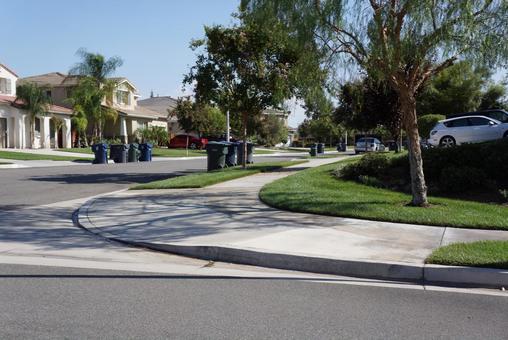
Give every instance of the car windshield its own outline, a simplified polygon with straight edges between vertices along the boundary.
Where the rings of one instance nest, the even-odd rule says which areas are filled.
[[[360,138],[358,141],[358,143],[366,143],[364,142],[370,143],[374,143],[375,140],[372,138]]]
[[[499,121],[503,123],[508,123],[508,114],[504,113],[506,112],[498,111],[492,111],[494,112],[490,112],[486,115],[489,117]]]

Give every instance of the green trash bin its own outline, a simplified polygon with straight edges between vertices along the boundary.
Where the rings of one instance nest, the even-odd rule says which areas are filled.
[[[130,143],[128,154],[128,162],[138,162],[139,160],[140,153],[138,144],[134,143],[132,143],[131,145]]]
[[[210,171],[225,168],[226,156],[228,153],[228,144],[223,142],[210,142],[206,145],[207,157],[207,170]]]

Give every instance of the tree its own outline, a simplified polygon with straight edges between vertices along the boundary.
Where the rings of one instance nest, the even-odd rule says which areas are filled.
[[[75,114],[71,117],[71,123],[77,134],[78,143],[78,147],[80,147],[83,141],[86,147],[88,145],[86,135],[86,131],[88,124],[88,120],[85,113],[84,109],[79,105],[75,105],[74,110]]]
[[[258,130],[258,142],[265,145],[272,146],[282,142],[287,142],[288,134],[288,130],[281,118],[274,114],[268,114],[261,117]]]
[[[84,49],[79,49],[76,54],[81,57],[81,62],[77,63],[68,73],[72,76],[79,76],[79,82],[77,88],[72,91],[71,98],[71,102],[74,106],[79,105],[81,110],[83,110],[90,121],[94,122],[93,134],[95,139],[101,140],[103,136],[103,128],[107,119],[116,120],[118,114],[117,111],[111,108],[113,100],[113,92],[116,87],[116,82],[108,77],[112,75],[118,67],[122,66],[123,62],[120,57],[112,57],[107,59],[101,54],[88,52]],[[105,99],[106,106],[101,105]]]
[[[282,30],[274,26],[268,28],[262,25],[243,22],[242,25],[229,28],[219,26],[205,27],[205,39],[194,41],[191,46],[195,49],[200,48],[204,49],[203,53],[198,55],[197,61],[184,80],[184,84],[193,84],[196,101],[200,104],[211,103],[219,106],[223,111],[229,110],[233,119],[241,120],[243,140],[247,140],[249,117],[259,117],[266,108],[280,106],[283,102],[296,94],[295,83],[302,78],[297,65],[303,58],[305,54],[298,50],[296,44],[281,34]],[[248,146],[244,142],[244,155]],[[244,157],[243,168],[246,164]]]
[[[506,87],[501,84],[490,84],[482,95],[481,98],[480,104],[478,109],[482,110],[491,109],[503,109],[508,110],[508,103],[505,99],[506,93]]]
[[[316,41],[328,55],[325,65],[354,64],[361,70],[377,79],[385,79],[398,96],[402,115],[402,123],[408,138],[412,199],[411,204],[417,206],[427,206],[427,187],[425,182],[416,114],[417,95],[432,78],[455,63],[460,58],[467,59],[476,64],[498,65],[506,61],[508,54],[508,45],[503,42],[508,33],[508,2],[503,0],[466,0],[458,1],[436,0],[303,0],[242,0],[241,9],[265,24],[281,21],[299,42]]]
[[[30,119],[30,132],[31,146],[33,149],[35,142],[35,121],[38,117],[46,115],[50,105],[51,101],[44,88],[40,87],[33,83],[27,83],[17,87],[16,91],[17,95],[17,100],[19,99],[22,103],[22,107],[29,113]]]
[[[200,137],[204,135],[209,136],[216,136],[224,134],[226,127],[226,119],[224,114],[216,107],[206,104],[202,104],[190,101],[190,98],[179,98],[174,113],[178,120],[179,125],[187,132],[196,132]]]
[[[332,116],[328,114],[326,114],[315,117],[309,121],[309,129],[310,135],[314,138],[316,142],[329,142],[331,147],[334,139],[340,138],[344,130],[341,126],[334,122]]]
[[[445,115],[476,110],[480,103],[482,96],[482,88],[485,84],[490,74],[483,68],[479,68],[475,69],[470,62],[462,61],[444,70],[429,82],[428,86],[418,94],[418,100],[417,111],[418,115],[438,114]]]

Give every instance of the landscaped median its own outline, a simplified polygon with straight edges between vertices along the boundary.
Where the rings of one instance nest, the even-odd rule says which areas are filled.
[[[63,161],[72,161],[89,162],[92,160],[89,158],[85,158],[65,156],[48,155],[22,152],[8,151],[0,151],[0,159],[24,160],[30,161],[31,160],[40,160]]]
[[[137,185],[131,188],[131,190],[162,189],[200,188],[219,183],[239,178],[256,174],[262,172],[268,172],[277,170],[286,167],[307,162],[304,160],[298,161],[268,162],[248,165],[245,170],[238,166],[209,172],[201,172],[152,182],[144,184]]]

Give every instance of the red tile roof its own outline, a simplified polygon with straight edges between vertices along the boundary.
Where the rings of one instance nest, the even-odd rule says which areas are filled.
[[[12,96],[0,95],[0,103],[7,103],[11,105],[11,106],[20,107],[24,104],[23,103],[20,99],[18,99],[14,96]],[[53,113],[72,114],[73,110],[63,107],[51,104],[49,110],[47,110],[51,113]]]

